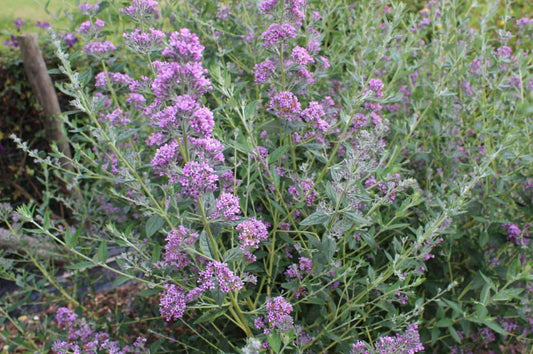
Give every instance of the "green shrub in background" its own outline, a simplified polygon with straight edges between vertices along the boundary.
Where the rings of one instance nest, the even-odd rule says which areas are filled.
[[[132,3],[81,4],[74,18],[76,37],[50,34],[69,84],[60,86],[81,117],[67,121],[75,154],[72,172],[60,166],[57,151],[48,156],[26,149],[44,168],[83,190],[84,200],[70,200],[49,186],[43,205],[19,207],[14,218],[5,212],[4,220],[14,233],[29,233],[52,241],[67,252],[80,283],[91,279],[89,270],[99,266],[118,275],[115,285],[130,281],[141,284],[135,324],[147,327],[142,339],[127,337],[130,321],[122,314],[105,320],[84,309],[79,292],[57,280],[54,267],[36,266],[40,273],[29,273],[5,256],[1,275],[34,292],[43,289],[44,279],[59,289],[48,301],[76,309],[59,308],[56,325],[43,326],[38,336],[25,332],[5,307],[1,313],[22,331],[14,344],[58,352],[81,351],[328,352],[377,353],[527,351],[531,340],[531,268],[529,238],[533,181],[531,171],[531,37],[533,22],[527,18],[511,18],[512,7],[461,1],[432,1],[417,11],[395,2],[273,0],[236,2],[189,1],[160,5],[150,0],[137,0]],[[49,201],[55,200],[71,207],[74,217],[69,228],[50,216]],[[471,23],[472,14],[482,12],[479,22]],[[121,252],[110,260],[109,253],[117,249]]]

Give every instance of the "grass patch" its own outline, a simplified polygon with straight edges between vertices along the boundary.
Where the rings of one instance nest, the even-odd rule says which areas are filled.
[[[0,39],[2,43],[12,34],[17,31],[13,22],[15,19],[20,18],[26,22],[26,26],[22,28],[22,32],[38,32],[39,28],[35,26],[36,21],[48,22],[59,28],[69,20],[63,13],[63,10],[75,7],[74,1],[64,0],[2,0],[2,9],[0,12]]]

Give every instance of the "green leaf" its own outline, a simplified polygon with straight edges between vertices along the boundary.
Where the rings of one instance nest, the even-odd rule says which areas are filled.
[[[150,237],[153,235],[162,228],[165,223],[165,220],[158,215],[152,215],[148,220],[146,224],[145,229],[146,237]]]
[[[518,298],[520,294],[524,291],[524,289],[518,288],[513,288],[509,289],[506,289],[495,294],[492,298],[493,301],[508,301],[515,298]]]
[[[435,326],[438,327],[451,327],[453,324],[453,320],[449,318],[443,318],[436,322]]]
[[[486,305],[488,302],[490,298],[490,284],[485,284],[482,289],[481,293],[480,300],[483,305]]]
[[[319,252],[315,256],[316,262],[320,264],[326,265],[331,264],[334,255],[336,250],[336,242],[331,237],[323,237],[322,241],[319,246]]]
[[[506,281],[511,281],[515,279],[520,272],[521,265],[519,257],[515,257],[511,262],[507,270],[506,277]]]
[[[329,221],[330,220],[330,216],[321,211],[316,211],[300,222],[300,225],[305,226],[323,224]]]
[[[440,330],[436,327],[433,327],[431,330],[431,342],[432,344],[436,343],[438,339],[440,334]]]
[[[247,104],[244,110],[244,115],[246,120],[249,121],[255,114],[257,105],[257,101],[254,101]]]
[[[204,230],[200,235],[199,241],[200,249],[201,250],[203,254],[209,258],[213,258],[211,252],[209,244],[208,236]]]
[[[386,229],[389,230],[393,230],[395,229],[408,227],[411,224],[405,223],[396,223],[398,224],[394,224],[386,226]]]
[[[285,210],[283,208],[280,204],[273,200],[269,200],[269,203],[277,210],[283,215],[285,214]]]
[[[454,302],[443,298],[442,300],[451,308],[456,312],[459,314],[461,314],[464,312],[459,304],[458,304]]]
[[[73,234],[68,226],[65,230],[65,240],[67,247],[72,248],[76,247],[78,244],[79,237],[79,233],[77,229],[76,230]]]
[[[362,232],[361,235],[362,239],[366,242],[374,253],[377,251],[377,245],[373,237],[370,233],[366,232]]]
[[[337,203],[337,193],[333,185],[328,181],[327,183],[326,181],[325,190],[326,194],[330,200],[334,203]]]
[[[457,332],[452,325],[451,327],[450,325],[449,330],[450,334],[452,337],[457,343],[461,343],[461,340]]]
[[[278,148],[268,155],[268,163],[270,164],[274,163],[283,155],[288,152],[289,146],[285,145],[282,145],[282,146]]]
[[[130,280],[128,277],[122,276],[120,276],[113,281],[113,285],[114,287],[118,287],[123,284]]]
[[[279,188],[280,184],[280,177],[275,167],[275,165],[271,165],[270,168],[270,173],[273,179],[273,180],[275,187]]]
[[[99,246],[97,254],[98,260],[104,263],[107,261],[108,257],[108,250],[107,243],[106,241],[102,241]]]
[[[157,244],[153,247],[152,254],[152,260],[153,262],[157,262],[160,260],[161,254],[161,246],[158,244]]]
[[[160,347],[162,346],[165,341],[165,339],[160,339],[151,344],[149,348],[151,353],[155,353],[159,352]]]
[[[471,319],[474,322],[480,323],[478,322],[484,321],[488,314],[488,310],[487,309],[484,305],[478,304],[475,305],[476,317]]]
[[[357,224],[362,225],[370,225],[371,223],[370,221],[362,216],[355,212],[344,212],[343,215],[347,217],[349,219],[353,221]]]
[[[481,322],[494,331],[503,335],[507,335],[508,334],[500,325],[493,321],[485,320],[483,321],[481,321]]]
[[[279,352],[281,348],[281,339],[279,334],[277,333],[273,333],[269,335],[268,334],[267,339],[269,344],[274,353],[279,353]]]
[[[221,291],[219,287],[217,285],[212,291],[211,289],[211,294],[218,306],[222,306],[227,295],[227,293]]]
[[[229,263],[230,262],[238,259],[242,259],[243,257],[244,252],[239,248],[237,247],[230,249],[224,253],[224,254],[223,258],[225,263]]]

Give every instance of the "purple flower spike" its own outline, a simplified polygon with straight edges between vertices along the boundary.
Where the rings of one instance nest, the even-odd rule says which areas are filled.
[[[112,42],[108,41],[96,41],[92,42],[89,42],[83,49],[83,53],[96,56],[100,56],[109,54],[115,50],[117,50],[115,46]]]
[[[72,325],[77,318],[77,315],[67,308],[63,307],[62,307],[57,310],[56,317],[59,327],[67,327],[72,326]]]
[[[98,11],[99,7],[99,5],[95,4],[94,5],[87,3],[83,3],[79,5],[78,8],[84,16],[85,15],[92,15]]]
[[[270,328],[272,329],[277,328],[280,332],[285,333],[289,331],[289,330],[293,328],[293,319],[290,313],[294,310],[291,304],[281,296],[279,296],[274,298],[267,301],[266,307],[267,311],[267,315],[266,319]]]
[[[159,2],[152,0],[132,0],[132,6],[127,7],[121,9],[121,12],[137,21],[144,21],[148,20],[152,18],[159,18],[160,14],[157,8]]]
[[[26,22],[19,17],[19,18],[13,21],[13,23],[16,27],[18,32],[20,32],[21,28],[25,26],[26,26]]]
[[[267,106],[267,108],[271,110],[276,114],[282,117],[291,121],[300,120],[299,116],[301,112],[301,107],[300,103],[295,95],[291,92],[284,91],[277,94],[272,97]]]
[[[298,65],[306,65],[310,63],[314,63],[315,61],[313,58],[306,49],[302,47],[296,46],[293,50],[291,56],[295,61]]]
[[[288,24],[271,24],[267,30],[261,35],[261,39],[263,40],[265,48],[269,48],[277,44],[278,42],[288,40],[286,39],[296,38],[296,29],[292,25]]]
[[[257,249],[260,242],[267,240],[268,236],[267,228],[264,222],[260,221],[255,218],[251,218],[251,219],[244,221],[237,225],[236,230],[240,232],[238,237],[241,243],[240,248],[244,250],[249,249]]]
[[[222,193],[216,201],[216,210],[211,216],[212,218],[221,217],[225,219],[225,220],[234,221],[238,219],[237,215],[241,214],[239,203],[239,198],[233,194],[227,193]]]
[[[165,286],[166,288],[160,300],[160,313],[166,320],[168,322],[177,320],[183,316],[186,308],[185,295],[181,288],[173,284],[166,284]]]
[[[164,49],[163,54],[164,56],[169,58],[173,61],[179,62],[198,61],[202,59],[204,47],[200,44],[198,36],[186,28],[182,28],[179,32],[175,32],[171,33],[169,41],[169,47]]]
[[[51,27],[50,23],[46,22],[36,21],[36,26],[42,29],[46,29]]]

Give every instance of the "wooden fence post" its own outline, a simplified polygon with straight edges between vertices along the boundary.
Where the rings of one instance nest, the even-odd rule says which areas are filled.
[[[45,62],[36,37],[31,34],[24,34],[16,37],[21,49],[25,69],[30,83],[40,105],[42,106],[44,115],[43,117],[47,138],[50,142],[56,142],[59,151],[63,153],[67,158],[71,158],[71,152],[68,140],[64,132],[63,122],[60,119],[61,111],[55,89],[47,70]],[[81,199],[81,192],[76,188],[69,193],[77,199]],[[66,159],[60,159],[66,169],[73,169],[72,164]]]
[[[58,119],[61,112],[58,100],[53,83],[49,75],[36,37],[31,34],[19,35],[17,39],[21,49],[25,69],[30,83],[39,103],[43,109],[47,138],[56,143],[59,150],[68,157],[71,158],[71,153],[67,138],[64,133],[62,122]]]

